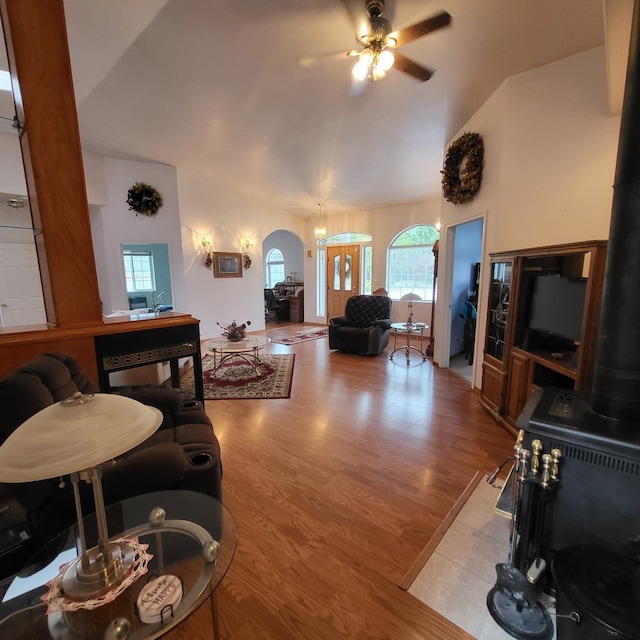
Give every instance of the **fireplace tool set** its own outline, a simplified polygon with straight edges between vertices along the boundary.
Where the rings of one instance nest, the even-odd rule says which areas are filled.
[[[542,555],[545,511],[551,494],[559,482],[559,464],[561,456],[560,450],[554,449],[549,453],[542,453],[543,447],[540,440],[532,440],[530,452],[521,445],[525,433],[521,431],[514,447],[514,456],[505,461],[513,460],[513,468],[505,489],[509,483],[512,493],[510,539],[510,548],[507,562],[496,565],[497,580],[487,597],[487,606],[492,616],[499,626],[512,636],[521,640],[549,640],[553,637],[554,629],[550,615],[539,600],[543,590],[543,577],[547,564]]]

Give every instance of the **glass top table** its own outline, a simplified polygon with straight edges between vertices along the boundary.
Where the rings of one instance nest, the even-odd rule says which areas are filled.
[[[392,323],[391,327],[393,331],[394,339],[394,349],[389,356],[392,361],[394,354],[398,351],[405,351],[406,364],[410,366],[410,357],[411,351],[417,352],[422,357],[423,363],[427,358],[427,353],[423,346],[424,331],[430,327],[424,323],[403,322],[405,323]],[[410,343],[411,335],[419,335],[420,344],[419,348]],[[406,335],[406,344],[402,344],[398,346],[398,335]]]
[[[112,540],[122,537],[137,537],[140,543],[149,545],[147,551],[152,557],[148,562],[148,572],[141,576],[112,601],[97,608],[47,612],[47,606],[41,599],[49,590],[47,583],[56,577],[62,565],[74,560],[80,553],[77,525],[72,526],[51,540],[30,562],[28,568],[12,580],[0,604],[0,637],[13,639],[30,638],[58,640],[102,640],[109,638],[128,640],[149,640],[159,637],[180,623],[210,597],[214,612],[212,636],[218,638],[215,591],[230,566],[236,547],[235,523],[229,511],[218,501],[208,495],[193,491],[163,491],[133,497],[106,508],[108,530]],[[139,619],[136,603],[139,593],[150,579],[166,574],[177,576],[182,584],[183,598],[171,614],[171,610],[161,621],[145,624]],[[84,519],[88,545],[96,543],[97,528],[93,514]],[[218,541],[217,556],[214,561],[202,539]],[[117,634],[124,626],[128,632]]]
[[[255,373],[259,375],[258,365],[260,364],[259,351],[272,341],[264,336],[249,336],[239,341],[231,341],[223,337],[213,338],[204,342],[204,347],[212,353],[214,361],[212,370],[212,376],[229,358],[239,357],[245,361],[254,368]]]

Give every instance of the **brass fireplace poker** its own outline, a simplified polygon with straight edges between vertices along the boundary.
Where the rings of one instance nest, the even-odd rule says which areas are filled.
[[[507,562],[496,564],[497,581],[487,596],[487,606],[492,616],[499,626],[512,636],[521,640],[552,640],[554,628],[550,615],[538,599],[541,594],[540,579],[546,568],[546,563],[541,554],[545,512],[550,493],[559,481],[560,450],[554,448],[551,453],[543,453],[543,446],[540,440],[531,441],[531,452],[523,446],[524,433],[521,429],[514,446],[513,467],[509,480],[512,484],[511,526],[510,531],[510,548]],[[494,479],[501,466],[492,475]]]

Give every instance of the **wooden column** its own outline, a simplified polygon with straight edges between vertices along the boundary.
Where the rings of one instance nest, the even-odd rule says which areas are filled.
[[[0,8],[16,104],[17,116],[24,126],[20,134],[20,140],[34,227],[43,231],[35,236],[48,322],[57,327],[83,326],[101,322],[101,309],[92,240],[82,156],[64,14],[63,0],[0,0]]]

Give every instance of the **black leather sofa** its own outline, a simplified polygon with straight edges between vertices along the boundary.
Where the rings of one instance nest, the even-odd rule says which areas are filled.
[[[186,400],[180,390],[165,388],[142,388],[127,391],[127,395],[143,403],[158,408],[163,414],[162,424],[150,438],[114,461],[102,464],[104,501],[108,505],[131,496],[156,491],[178,489],[204,492],[222,501],[222,469],[219,444],[210,421],[199,402]],[[59,478],[20,484],[0,484],[0,579],[16,572],[30,554],[58,532],[75,522],[75,510],[72,490],[69,481],[62,488]],[[94,385],[74,358],[62,354],[47,353],[36,357],[0,381],[0,445],[22,422],[51,404],[72,396],[74,392],[95,393]],[[91,487],[80,482],[84,513],[94,511]]]

